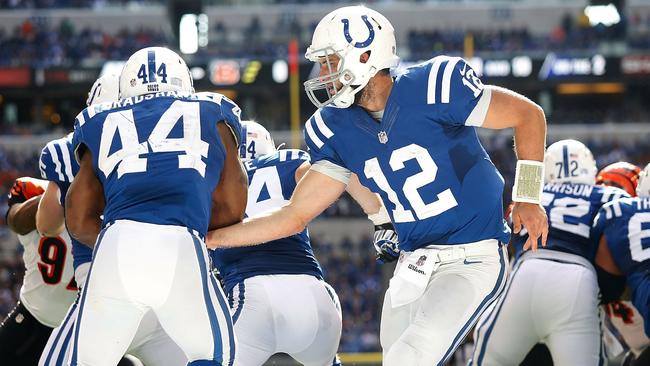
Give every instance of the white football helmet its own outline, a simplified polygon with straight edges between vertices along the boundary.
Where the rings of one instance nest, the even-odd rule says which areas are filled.
[[[396,55],[396,44],[393,26],[382,14],[361,5],[340,8],[328,14],[320,21],[315,29],[311,43],[304,56],[311,61],[318,62],[324,57],[330,73],[305,81],[304,86],[309,99],[319,108],[333,102],[337,107],[346,108],[353,104],[355,94],[365,87],[370,79],[379,71],[397,66],[400,58]],[[324,101],[319,100],[314,91],[326,90],[328,99]],[[339,60],[336,70],[332,70],[331,56],[337,56]],[[360,61],[361,55],[369,51],[369,59],[364,63]],[[343,85],[339,88],[336,84],[336,80]],[[333,91],[327,88],[333,86]]]
[[[121,98],[143,95],[151,93],[171,91],[187,92],[194,93],[192,76],[185,62],[180,56],[170,49],[162,47],[148,47],[135,52],[126,62],[121,72],[119,85]]]
[[[240,158],[244,161],[248,161],[264,155],[271,154],[277,151],[275,144],[269,132],[259,123],[252,121],[241,121],[242,128],[242,132],[240,148]]]
[[[114,74],[107,74],[98,78],[93,85],[89,93],[86,102],[87,106],[109,102],[113,102],[119,100],[119,76]]]
[[[636,190],[637,196],[642,197],[650,197],[650,162],[641,172],[639,175],[638,184]]]
[[[582,143],[578,141],[570,139],[566,139],[554,143],[547,148],[545,155],[545,181],[548,183],[570,183],[595,184],[597,169],[596,164],[591,151]]]

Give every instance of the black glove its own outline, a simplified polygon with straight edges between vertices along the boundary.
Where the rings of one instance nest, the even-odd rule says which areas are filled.
[[[400,255],[399,243],[397,234],[392,223],[388,222],[381,225],[375,225],[374,240],[374,246],[377,252],[376,259],[379,263],[385,263],[392,262],[398,259]]]

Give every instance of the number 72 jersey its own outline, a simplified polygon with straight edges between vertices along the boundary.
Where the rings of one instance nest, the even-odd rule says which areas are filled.
[[[332,164],[356,173],[362,184],[380,195],[394,223],[403,250],[410,251],[432,244],[447,245],[470,243],[488,239],[496,239],[507,244],[509,240],[509,229],[503,219],[502,196],[504,181],[480,143],[474,127],[483,123],[491,98],[491,91],[483,86],[470,67],[461,58],[440,56],[429,61],[409,68],[395,80],[380,123],[357,105],[343,109],[327,106],[318,110],[305,124],[305,139],[312,158],[313,169]]]
[[[592,233],[592,223],[602,205],[613,200],[629,196],[626,192],[620,189],[613,187],[598,185],[563,183],[548,183],[544,185],[541,200],[548,217],[549,231],[546,249],[554,250],[573,254],[583,257],[592,263],[595,257],[598,245],[598,239]],[[523,229],[520,233],[513,235],[512,243],[518,258],[523,252],[523,247],[528,238],[527,230]]]

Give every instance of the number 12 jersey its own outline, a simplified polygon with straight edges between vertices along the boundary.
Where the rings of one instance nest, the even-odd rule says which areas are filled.
[[[504,181],[479,141],[474,127],[482,125],[490,103],[491,93],[489,89],[485,89],[468,64],[462,58],[439,56],[429,61],[409,68],[395,79],[381,122],[376,120],[363,109],[356,105],[343,109],[327,106],[320,109],[305,123],[305,139],[316,169],[318,164],[332,164],[356,173],[362,184],[380,195],[394,223],[403,250],[410,251],[432,244],[443,245],[464,244],[493,238],[507,244],[510,231],[503,218],[502,196]]]

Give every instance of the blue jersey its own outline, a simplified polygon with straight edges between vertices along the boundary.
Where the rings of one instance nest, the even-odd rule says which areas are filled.
[[[42,178],[55,183],[58,187],[60,192],[60,203],[65,209],[65,197],[74,177],[79,170],[79,166],[74,157],[72,145],[72,133],[63,138],[50,141],[41,152],[39,164]],[[72,238],[72,245],[73,265],[75,269],[81,264],[90,262],[92,259],[92,250],[87,246]]]
[[[217,127],[218,121],[225,121],[233,131],[233,136],[240,136],[239,108],[231,101],[219,94],[206,93],[190,94],[171,92],[163,92],[122,99],[116,102],[92,106],[81,112],[76,119],[73,144],[77,153],[87,150],[91,152],[95,173],[103,185],[106,202],[104,213],[104,225],[119,219],[125,219],[155,224],[183,226],[197,231],[202,235],[206,234],[211,214],[212,193],[218,183],[225,159],[225,151]]]
[[[322,279],[322,271],[313,253],[307,229],[301,233],[264,244],[250,247],[212,250],[211,255],[214,267],[218,268],[225,281],[227,293],[238,283],[253,276],[278,274],[307,274]],[[249,181],[248,200],[246,211],[248,217],[256,216],[269,210],[281,207],[288,203],[296,185],[295,173],[301,165],[309,160],[309,155],[305,152],[298,150],[286,149],[254,159],[246,163]]]
[[[482,124],[489,105],[491,94],[483,89],[483,85],[463,59],[440,56],[429,61],[409,68],[395,80],[380,123],[374,119],[363,109],[355,105],[344,109],[327,106],[320,109],[305,123],[305,137],[312,159],[312,163],[333,164],[356,173],[362,184],[380,195],[394,223],[403,250],[410,251],[432,244],[445,245],[469,243],[487,239],[496,239],[507,244],[510,231],[503,218],[502,196],[504,180],[481,145],[474,127]]]
[[[650,197],[637,198],[623,198],[604,205],[599,212],[594,223],[594,230],[599,239],[602,234],[606,238],[610,253],[618,268],[626,275],[628,284],[632,290],[632,301],[645,320],[644,324],[646,336],[650,336]]]
[[[614,187],[589,185],[585,184],[557,183],[549,183],[544,185],[541,201],[546,211],[549,222],[549,231],[546,249],[561,251],[581,256],[593,263],[598,245],[598,240],[592,233],[592,226],[593,220],[602,205],[613,200],[629,196],[625,191]],[[523,254],[523,247],[528,238],[527,232],[523,230],[518,234],[513,235],[512,243],[516,251],[516,258]]]

